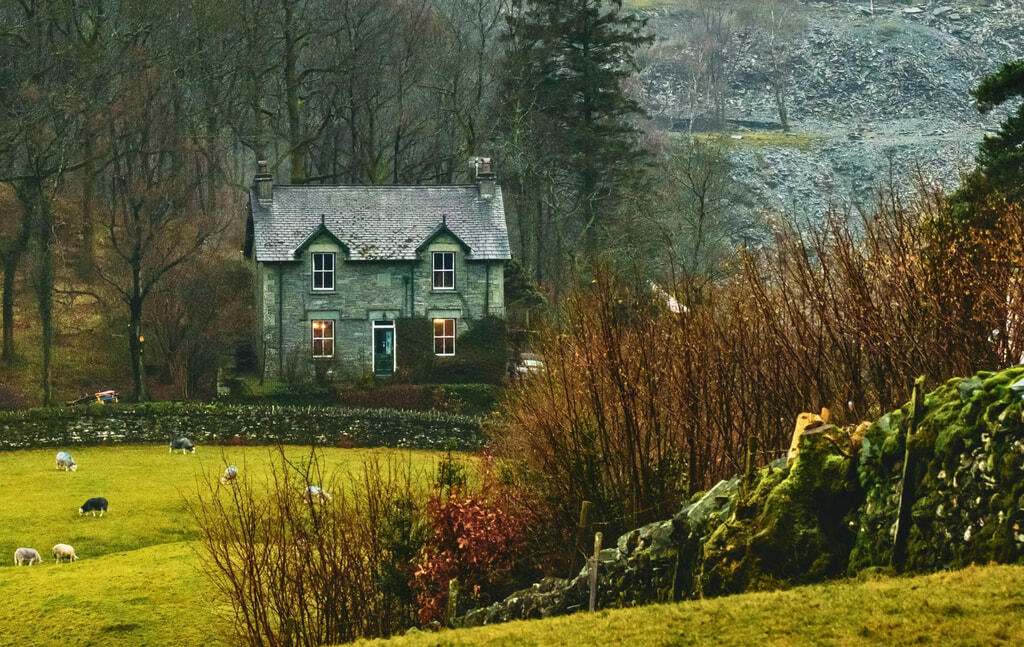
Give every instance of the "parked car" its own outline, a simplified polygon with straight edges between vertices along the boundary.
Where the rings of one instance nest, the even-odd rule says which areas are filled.
[[[515,378],[521,379],[529,375],[534,375],[543,373],[547,370],[542,356],[532,353],[521,353],[515,367]]]

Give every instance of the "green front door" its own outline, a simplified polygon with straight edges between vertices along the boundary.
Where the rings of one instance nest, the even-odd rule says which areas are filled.
[[[374,321],[373,326],[373,369],[376,377],[390,377],[395,371],[395,330],[393,321]]]

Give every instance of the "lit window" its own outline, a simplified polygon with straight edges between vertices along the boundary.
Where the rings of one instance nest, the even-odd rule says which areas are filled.
[[[441,356],[453,356],[455,353],[454,349],[455,345],[455,319],[433,319],[433,326],[434,350],[436,355]]]
[[[455,289],[455,279],[454,252],[433,252],[433,289]]]
[[[314,320],[311,322],[312,330],[312,354],[314,358],[328,358],[334,356],[334,321],[330,320]]]
[[[335,253],[312,253],[312,260],[313,267],[312,276],[312,290],[334,290],[334,283]]]

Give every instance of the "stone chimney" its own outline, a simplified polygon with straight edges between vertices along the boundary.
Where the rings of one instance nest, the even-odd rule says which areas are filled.
[[[495,175],[492,170],[491,158],[477,158],[475,165],[475,175],[480,199],[489,201],[493,198],[496,184]]]
[[[260,202],[269,202],[273,200],[273,175],[268,172],[268,164],[266,160],[260,160],[258,163],[258,171],[254,178],[254,187],[257,198]]]

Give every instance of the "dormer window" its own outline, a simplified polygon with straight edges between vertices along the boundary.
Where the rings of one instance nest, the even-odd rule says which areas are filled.
[[[312,289],[315,291],[330,291],[334,290],[335,284],[334,276],[335,264],[335,253],[326,253],[314,252],[312,255]]]
[[[455,290],[455,252],[433,252],[433,288],[436,290]]]

